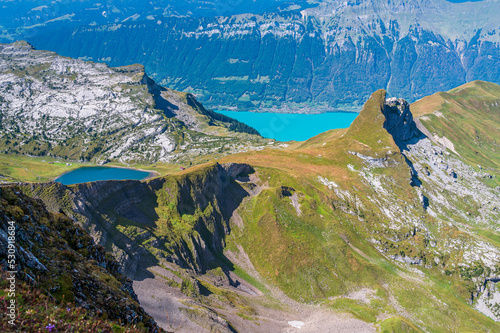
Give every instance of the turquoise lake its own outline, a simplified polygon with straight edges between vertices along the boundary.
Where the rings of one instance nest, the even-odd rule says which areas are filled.
[[[141,180],[146,178],[151,174],[148,172],[132,169],[105,167],[81,167],[62,175],[54,180],[65,185],[70,185],[80,183],[103,180]]]
[[[336,112],[316,114],[294,114],[272,113],[238,112],[234,111],[215,111],[238,120],[256,129],[264,138],[271,138],[280,141],[291,141],[289,140],[303,141],[323,132],[333,129],[349,127],[358,114],[350,112]]]

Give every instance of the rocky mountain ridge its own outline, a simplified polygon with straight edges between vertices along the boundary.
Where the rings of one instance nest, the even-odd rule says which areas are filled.
[[[38,156],[50,155],[59,158],[82,161],[91,161],[101,164],[113,160],[128,163],[186,160],[191,156],[199,156],[222,148],[229,152],[244,150],[251,146],[264,146],[269,142],[261,138],[255,130],[232,119],[207,110],[189,94],[181,93],[159,86],[144,73],[144,67],[140,65],[112,68],[107,65],[66,58],[51,52],[35,50],[29,43],[17,42],[12,44],[0,45],[0,104],[1,131],[0,146],[3,152],[28,154]]]

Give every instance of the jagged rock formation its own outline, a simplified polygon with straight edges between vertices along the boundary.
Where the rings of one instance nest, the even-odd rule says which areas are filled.
[[[475,296],[479,298],[476,301],[475,308],[489,317],[496,321],[500,321],[500,291],[498,290],[499,286],[497,285],[500,279],[495,278],[493,279],[488,279],[484,281],[484,285],[478,290]]]
[[[58,20],[38,19],[36,28],[14,30],[6,15],[1,22],[9,33],[18,38],[17,32],[40,48],[56,51],[64,55],[97,61],[105,61],[115,66],[141,62],[158,82],[179,90],[193,92],[205,104],[213,108],[264,109],[278,109],[307,112],[350,108],[359,109],[375,89],[384,88],[392,95],[412,101],[439,91],[444,91],[473,80],[479,79],[500,83],[498,18],[500,14],[500,3],[493,0],[456,3],[444,0],[394,1],[381,0],[367,1],[320,0],[285,2],[260,14],[233,15],[245,7],[249,13],[256,2],[245,0],[226,3],[228,15],[210,9],[214,2],[197,7],[197,2],[176,1],[175,5],[147,7],[122,4],[106,9],[84,11],[85,15],[79,15],[79,10],[61,10]],[[50,16],[51,12],[48,7],[43,13],[27,11],[22,17]],[[197,18],[200,8],[207,8],[202,18]],[[178,9],[189,5],[190,11]]]
[[[97,182],[66,187],[58,183],[24,184],[23,188],[29,194],[42,199],[52,211],[62,211],[79,223],[91,234],[95,242],[105,247],[116,259],[120,265],[120,270],[143,288],[140,281],[151,281],[147,284],[158,285],[152,272],[162,272],[158,276],[167,276],[189,296],[196,297],[204,287],[190,276],[204,274],[218,267],[223,267],[215,279],[230,287],[239,288],[255,294],[250,287],[229,271],[228,261],[224,258],[223,251],[226,246],[225,239],[231,229],[229,222],[235,210],[249,193],[235,181],[253,171],[248,165],[231,163],[226,165],[215,164],[190,174],[158,178],[145,182],[133,181]],[[164,308],[169,316],[185,318],[179,328],[174,322],[165,322],[163,309],[156,318],[164,329],[176,328],[198,331],[203,327],[225,332],[233,332],[230,324],[215,312],[197,303],[187,310],[177,306]],[[146,291],[138,293],[141,304],[148,304],[159,292],[148,287]],[[165,268],[165,264],[179,271],[175,276]],[[146,308],[151,311],[157,311],[152,307]],[[191,320],[194,324],[185,324]]]
[[[433,109],[422,113],[422,105],[426,103],[425,99],[419,103],[420,118],[414,121],[409,104],[403,99],[389,98],[379,108],[385,119],[383,126],[391,136],[400,149],[408,166],[411,177],[410,185],[416,189],[422,206],[426,213],[445,223],[466,223],[486,225],[496,229],[496,221],[500,218],[497,203],[499,199],[499,190],[483,180],[496,178],[492,174],[498,175],[498,159],[494,148],[486,171],[479,167],[479,172],[465,160],[456,152],[454,144],[446,137],[440,138],[428,129],[435,131],[438,127],[435,119],[445,119],[449,116],[459,118],[459,122],[452,125],[459,127],[470,126],[476,134],[483,131],[478,125],[484,119],[475,114],[476,101],[471,101],[471,96],[483,96],[482,103],[495,109],[491,114],[490,121],[499,121],[498,102],[500,98],[500,90],[497,85],[483,82],[474,82],[454,90],[440,106],[431,96],[428,101]],[[498,299],[497,288],[500,253],[496,247],[480,239],[467,245],[463,258],[467,263],[462,263],[459,275],[466,280],[471,282],[469,302],[477,309],[498,322]],[[376,187],[379,198],[374,199],[377,203],[387,192],[383,190],[383,182],[367,170],[376,167],[387,167],[387,159],[378,159],[351,152],[366,162],[367,166],[361,174],[372,185]],[[420,257],[411,257],[396,253],[390,258],[413,265],[429,265]],[[383,213],[393,220],[398,209],[395,204]],[[441,250],[447,253],[446,246],[455,248],[462,240],[450,239]],[[422,228],[429,234],[428,226],[414,219],[406,221],[415,225],[418,229]],[[487,134],[494,143],[498,130]],[[451,114],[447,105],[451,100],[455,103]],[[371,117],[376,117],[378,108],[374,108]],[[455,120],[445,120],[447,126]],[[466,105],[472,109],[459,109]],[[483,149],[487,149],[487,145],[479,144]],[[407,214],[402,218],[406,219],[413,214]],[[396,236],[395,241],[400,242],[401,238]],[[352,125],[361,127],[360,123]],[[489,111],[482,110],[484,115]]]
[[[145,74],[143,65],[111,68],[106,65],[61,57],[51,52],[36,50],[25,41],[6,45],[0,44],[0,150],[4,152],[28,154],[38,156],[50,155],[58,158],[105,163],[111,160],[126,162],[146,162],[186,160],[193,156],[215,153],[225,147],[224,152],[235,152],[267,144],[268,140],[263,140],[255,130],[232,119],[207,110],[189,94],[181,93],[159,86]]]
[[[383,112],[386,119],[384,123],[384,127],[393,137],[396,142],[404,142],[421,138],[422,134],[418,129],[416,124],[413,120],[413,116],[407,101],[403,99],[389,98],[386,102]]]
[[[427,138],[408,146],[404,153],[413,163],[414,170],[424,185],[420,187],[430,203],[435,203],[427,211],[435,217],[445,215],[452,221],[468,221],[466,223],[494,229],[499,218],[498,214],[499,188],[496,180],[499,175],[499,152],[496,144],[499,131],[496,124],[500,119],[498,107],[500,99],[500,86],[487,82],[477,81],[459,87],[448,92],[427,97],[411,106],[418,117],[417,124]],[[483,269],[484,264],[491,268],[498,264],[491,254],[496,252],[495,247],[479,238],[477,253],[471,253],[467,255],[471,263],[483,262],[477,266],[462,267],[460,275],[474,284],[470,289],[471,294],[469,302],[486,315],[498,321],[498,300],[495,295],[498,281],[498,269]],[[448,192],[454,195],[448,196],[442,194]]]

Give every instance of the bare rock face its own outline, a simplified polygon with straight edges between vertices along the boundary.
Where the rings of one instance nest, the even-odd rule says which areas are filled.
[[[58,158],[83,161],[90,161],[103,164],[111,160],[118,160],[125,163],[188,160],[190,156],[196,156],[214,153],[213,147],[232,145],[229,150],[236,152],[267,144],[269,140],[264,140],[260,136],[247,134],[258,134],[255,130],[230,118],[221,116],[204,108],[190,95],[161,87],[145,74],[144,65],[133,65],[113,68],[104,64],[63,57],[55,53],[36,49],[27,42],[21,41],[10,44],[0,44],[0,142],[0,151],[38,156],[50,155]]]
[[[419,130],[414,122],[412,113],[410,111],[408,102],[406,100],[399,98],[388,98],[386,102],[383,112],[386,119],[384,123],[384,128],[392,135],[396,142],[406,142],[413,139],[417,139],[423,135]]]

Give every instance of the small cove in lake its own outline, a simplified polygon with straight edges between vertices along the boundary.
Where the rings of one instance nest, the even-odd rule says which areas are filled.
[[[150,172],[134,169],[111,167],[93,166],[91,167],[84,167],[78,168],[63,174],[54,180],[65,185],[69,185],[88,182],[104,180],[142,180],[153,174]]]

